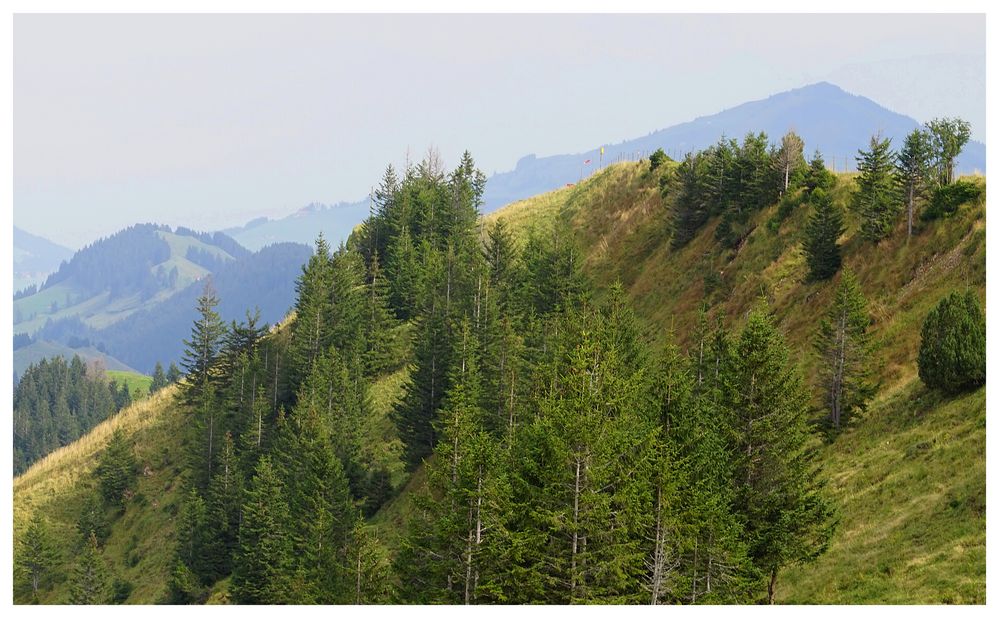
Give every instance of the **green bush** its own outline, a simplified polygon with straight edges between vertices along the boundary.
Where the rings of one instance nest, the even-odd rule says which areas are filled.
[[[651,154],[649,158],[650,162],[651,170],[655,170],[659,168],[667,159],[666,154],[661,147]]]
[[[928,387],[952,393],[974,388],[985,383],[986,357],[985,318],[978,300],[972,291],[962,294],[955,292],[944,298],[928,315],[923,325],[921,342],[918,359],[918,369],[920,378]]]
[[[982,197],[983,189],[977,184],[966,181],[958,181],[948,185],[941,185],[934,190],[929,204],[922,214],[923,220],[933,220],[948,216],[954,213],[962,204],[977,201]]]

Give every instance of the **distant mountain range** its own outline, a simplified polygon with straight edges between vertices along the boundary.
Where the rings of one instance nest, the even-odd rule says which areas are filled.
[[[15,368],[20,375],[29,363],[54,355],[100,358],[110,368],[135,369],[149,374],[158,360],[165,364],[180,360],[183,338],[188,337],[195,314],[195,300],[210,277],[222,301],[217,309],[225,321],[242,318],[259,303],[262,322],[278,322],[293,301],[295,279],[312,251],[304,244],[276,243],[254,254],[220,231],[212,234],[154,224],[139,224],[99,240],[72,255],[33,292],[14,299]]]
[[[355,226],[362,222],[368,215],[370,205],[368,199],[353,203],[342,202],[331,206],[318,203],[311,204],[284,218],[275,220],[264,217],[252,220],[244,226],[222,230],[250,250],[258,250],[266,245],[278,242],[294,242],[312,245],[321,230],[334,246],[347,238]]]
[[[872,135],[879,132],[899,145],[910,131],[921,125],[915,119],[892,111],[865,97],[852,94],[829,82],[821,82],[751,102],[616,144],[604,144],[603,164],[621,159],[645,156],[660,147],[676,159],[688,152],[708,147],[724,136],[740,139],[748,133],[763,131],[775,142],[791,128],[804,138],[808,157],[816,150],[822,153],[828,165],[840,170],[854,169],[857,150],[867,146]],[[249,249],[258,249],[270,243],[284,241],[311,244],[321,230],[334,246],[346,237],[368,215],[368,199],[351,203],[345,202],[332,206],[312,204],[283,219],[260,218],[226,232]],[[487,180],[483,212],[491,212],[507,204],[574,183],[597,168],[601,163],[600,147],[585,152],[543,157],[528,155],[520,159],[513,170],[495,174]],[[958,162],[959,173],[985,172],[985,144],[973,141],[967,145]]]
[[[71,258],[73,254],[72,250],[41,237],[34,235],[14,226],[13,231],[13,288],[15,292],[22,290],[32,285],[41,285],[47,276],[58,269],[62,262]]]

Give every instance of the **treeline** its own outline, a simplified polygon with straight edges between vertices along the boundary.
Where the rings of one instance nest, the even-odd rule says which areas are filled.
[[[63,357],[54,357],[29,366],[15,387],[13,402],[13,470],[15,475],[21,474],[34,462],[51,452],[78,439],[92,428],[119,410],[131,404],[132,396],[126,385],[107,378],[102,367],[96,363],[87,364],[77,355],[67,362]]]

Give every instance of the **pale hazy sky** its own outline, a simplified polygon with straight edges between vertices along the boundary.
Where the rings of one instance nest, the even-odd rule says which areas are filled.
[[[361,199],[389,162],[401,164],[408,147],[416,158],[434,144],[450,164],[467,147],[485,172],[510,170],[521,155],[576,152],[633,137],[824,78],[921,120],[940,115],[959,115],[973,121],[975,138],[984,140],[985,22],[984,16],[927,15],[763,15],[501,16],[238,15],[15,15],[14,26],[14,223],[73,248],[135,222],[153,221],[210,230],[240,224],[258,215],[283,216],[310,202]]]

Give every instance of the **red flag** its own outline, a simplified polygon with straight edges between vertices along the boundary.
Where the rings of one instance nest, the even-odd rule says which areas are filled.
[[[590,159],[586,159],[583,163],[585,165],[589,164],[591,161]]]

